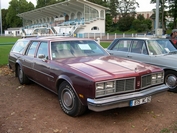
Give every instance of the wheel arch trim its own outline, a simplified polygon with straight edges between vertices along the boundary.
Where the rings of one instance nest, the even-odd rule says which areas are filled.
[[[81,103],[83,105],[84,105],[82,101],[78,95],[78,94],[73,86],[73,82],[72,81],[68,76],[64,75],[60,75],[59,77],[58,75],[57,81],[55,87],[56,85],[57,91],[58,92],[59,91],[59,87],[62,82],[65,81],[70,85],[77,97]]]

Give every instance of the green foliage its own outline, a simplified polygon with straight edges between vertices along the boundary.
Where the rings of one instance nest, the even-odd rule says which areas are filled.
[[[139,32],[147,31],[151,30],[152,26],[152,21],[149,19],[145,19],[143,15],[139,15],[138,14],[137,19],[134,20],[132,24],[132,29],[133,29]]]
[[[9,26],[6,21],[6,19],[5,19],[8,12],[8,10],[6,9],[2,9],[2,23],[3,21],[2,26],[2,31],[8,28]]]
[[[174,25],[174,24],[175,23],[171,22],[167,25],[169,29],[173,29]]]
[[[37,3],[36,8],[40,8],[46,6],[54,4],[65,1],[66,0],[37,0]]]
[[[147,25],[147,30],[151,30],[152,28],[152,21],[150,19],[146,19],[142,22],[146,25]]]
[[[177,28],[177,0],[169,0],[169,14],[173,19],[173,25],[174,27],[172,28]]]
[[[110,9],[110,13],[112,17],[112,18],[116,18],[118,14],[117,7],[118,9],[117,4],[118,6],[118,1],[116,0],[111,0],[110,3],[109,7]]]
[[[112,16],[110,14],[106,14],[106,31],[110,31],[113,23]]]
[[[9,3],[10,5],[8,9],[8,11],[6,17],[6,22],[9,26],[10,27],[21,27],[22,25],[22,19],[21,19],[15,15],[17,15],[17,14],[32,10],[34,9],[34,5],[30,2],[29,3],[25,0],[11,0]]]
[[[137,15],[137,19],[141,21],[145,20],[144,16],[142,14],[138,14],[140,15]]]
[[[124,17],[121,17],[118,22],[120,32],[121,31],[126,31],[130,29],[131,29],[132,24],[135,18],[133,17],[135,16],[128,16]]]
[[[98,4],[104,6],[108,6],[107,1],[108,0],[87,0],[96,4]]]
[[[135,1],[137,0],[119,0],[119,2],[118,9],[122,17],[126,17],[127,15],[130,16],[128,15],[134,16],[136,13],[135,9],[136,11],[136,7],[139,7],[139,3],[137,2]]]
[[[140,27],[141,23],[141,21],[137,19],[133,21],[132,25],[132,29],[137,30],[139,32],[143,31],[142,30]]]

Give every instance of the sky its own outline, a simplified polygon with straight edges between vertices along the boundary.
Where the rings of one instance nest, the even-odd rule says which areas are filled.
[[[157,6],[155,5],[157,4],[150,4],[150,1],[152,0],[136,0],[139,4],[140,7],[136,9],[137,12],[146,11],[150,11]],[[3,8],[7,9],[9,5],[9,2],[12,0],[0,0],[1,4],[1,9],[5,9]],[[27,0],[28,2],[31,1],[35,6],[36,4],[36,0]]]

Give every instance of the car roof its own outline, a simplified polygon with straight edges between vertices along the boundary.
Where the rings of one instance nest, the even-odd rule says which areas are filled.
[[[84,38],[78,38],[74,37],[62,36],[42,36],[38,37],[32,37],[20,39],[18,40],[27,40],[32,41],[30,40],[34,40],[38,41],[36,40],[41,41],[52,41],[50,42],[57,41],[67,41],[82,40],[92,40],[94,39]]]
[[[121,39],[127,39],[140,40],[169,40],[165,38],[151,37],[125,37],[123,38],[117,38],[118,40]]]

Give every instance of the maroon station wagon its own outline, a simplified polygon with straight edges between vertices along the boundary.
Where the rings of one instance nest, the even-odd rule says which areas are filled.
[[[134,106],[150,102],[152,98],[152,95],[168,90],[168,87],[164,83],[164,73],[162,69],[158,67],[138,62],[112,56],[108,53],[98,44],[93,40],[89,39],[52,36],[50,37],[36,37],[19,39],[14,45],[9,54],[9,66],[15,73],[19,80],[20,84],[28,84],[32,81],[57,94],[61,108],[67,114],[71,116],[78,116],[84,113],[87,108],[97,112],[121,107]]]

